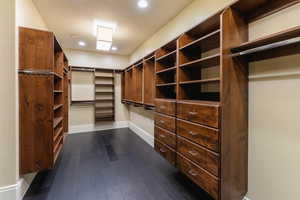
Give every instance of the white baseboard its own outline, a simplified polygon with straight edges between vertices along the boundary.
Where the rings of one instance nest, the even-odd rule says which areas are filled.
[[[131,122],[129,122],[129,128],[140,137],[151,146],[154,147],[154,137],[152,135],[141,128],[139,127],[135,124]]]
[[[3,187],[0,187],[0,200],[22,200],[27,191],[28,190],[35,175],[30,178],[26,180],[23,178],[20,179],[17,184],[12,185]]]
[[[105,130],[116,129],[120,128],[124,128],[128,127],[128,121],[117,121],[115,122],[104,122],[100,124],[94,125],[96,124],[88,124],[84,125],[70,126],[70,129],[69,134],[81,133],[86,132],[100,131]]]
[[[17,196],[18,184],[14,184],[16,185],[3,186],[5,187],[0,187],[0,200],[17,200]]]
[[[243,200],[252,200],[250,198],[246,197],[245,196]]]

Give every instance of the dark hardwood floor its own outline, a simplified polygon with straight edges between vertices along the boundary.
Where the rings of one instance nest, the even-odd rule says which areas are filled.
[[[152,147],[146,143],[129,129],[123,129],[109,130],[100,132],[77,134],[68,136],[68,139],[55,169],[50,171],[39,173],[34,180],[30,188],[26,194],[23,200],[212,200],[176,169],[156,153]]]

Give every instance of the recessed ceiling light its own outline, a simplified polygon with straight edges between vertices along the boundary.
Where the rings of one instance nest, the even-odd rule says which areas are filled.
[[[139,0],[138,2],[138,6],[141,8],[145,8],[148,7],[148,1],[146,0]]]
[[[79,41],[78,44],[80,46],[86,46],[86,43],[83,41]]]
[[[111,49],[111,50],[116,51],[119,49],[115,46],[114,45]]]

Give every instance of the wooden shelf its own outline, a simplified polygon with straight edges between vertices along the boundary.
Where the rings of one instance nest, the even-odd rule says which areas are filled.
[[[175,83],[165,83],[163,84],[156,84],[156,87],[161,87],[174,86],[177,84]]]
[[[54,136],[53,141],[56,142],[57,141],[57,137],[58,139],[61,134],[63,130],[63,127],[60,127],[54,134]]]
[[[220,78],[213,78],[211,79],[197,80],[187,81],[183,81],[178,84],[183,85],[197,84],[200,84],[214,82],[219,82],[220,80]]]
[[[95,113],[95,116],[98,120],[100,118],[104,118],[113,117],[114,115],[114,113]]]
[[[56,80],[57,79],[63,79],[62,76],[56,73],[53,73]]]
[[[176,70],[177,67],[175,66],[173,67],[172,67],[162,70],[156,72],[156,74],[159,74],[172,71]]]
[[[56,151],[54,151],[54,161],[55,163],[57,159],[61,150],[63,145],[58,145],[58,149],[57,147]],[[62,136],[61,141],[63,138]]]
[[[94,100],[88,100],[84,101],[83,99],[83,101],[79,100],[81,101],[77,100],[79,101],[74,100],[76,101],[73,100],[71,103],[72,104],[94,104]]]
[[[156,58],[157,63],[158,62],[161,62],[169,59],[173,59],[177,56],[176,55],[177,50],[175,50],[171,52],[158,58]]]
[[[111,91],[95,91],[95,93],[99,94],[100,93],[113,94],[115,92]]]
[[[220,64],[220,54],[216,54],[208,57],[203,58],[193,61],[189,62],[179,65],[179,67],[183,69],[188,68],[199,67],[203,67],[216,66]]]
[[[153,61],[154,63],[155,59],[155,55],[152,55],[152,56],[144,59],[145,62]]]
[[[57,126],[57,124],[58,126],[61,121],[62,123],[63,117],[56,117],[58,118],[54,118],[53,123],[53,128],[56,128]]]
[[[114,101],[114,99],[95,99],[95,101]]]
[[[102,78],[112,79],[115,77],[105,76],[95,76],[96,80],[98,78],[104,79]]]
[[[96,110],[100,109],[98,110],[107,109],[111,109],[115,107],[113,106],[107,106],[103,107],[105,106],[101,107],[103,106],[98,107],[100,106],[95,106],[95,108]]]
[[[249,56],[249,61],[257,61],[265,59],[283,56],[289,55],[296,54],[300,53],[300,26],[292,28],[276,33],[254,40],[243,43],[242,44],[231,49],[233,57],[237,57],[241,56],[244,57]]]
[[[182,50],[188,48],[199,48],[201,44],[201,42],[209,38],[215,39],[213,38],[216,37],[220,37],[220,29],[217,30],[204,36],[189,43],[178,49]]]
[[[60,104],[58,105],[54,105],[53,110],[56,110],[64,106],[62,105],[64,104]]]
[[[96,86],[113,86],[115,84],[109,83],[95,83]]]
[[[57,93],[63,93],[63,91],[61,90],[55,90],[52,92]]]

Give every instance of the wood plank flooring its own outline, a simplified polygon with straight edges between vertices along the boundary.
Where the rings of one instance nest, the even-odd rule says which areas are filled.
[[[34,180],[30,188],[26,194],[23,200],[212,200],[203,191],[190,181],[175,168],[166,161],[158,154],[154,150],[151,146],[146,143],[129,129],[125,128],[98,132],[77,134],[68,136],[66,144],[54,170],[39,173]]]

